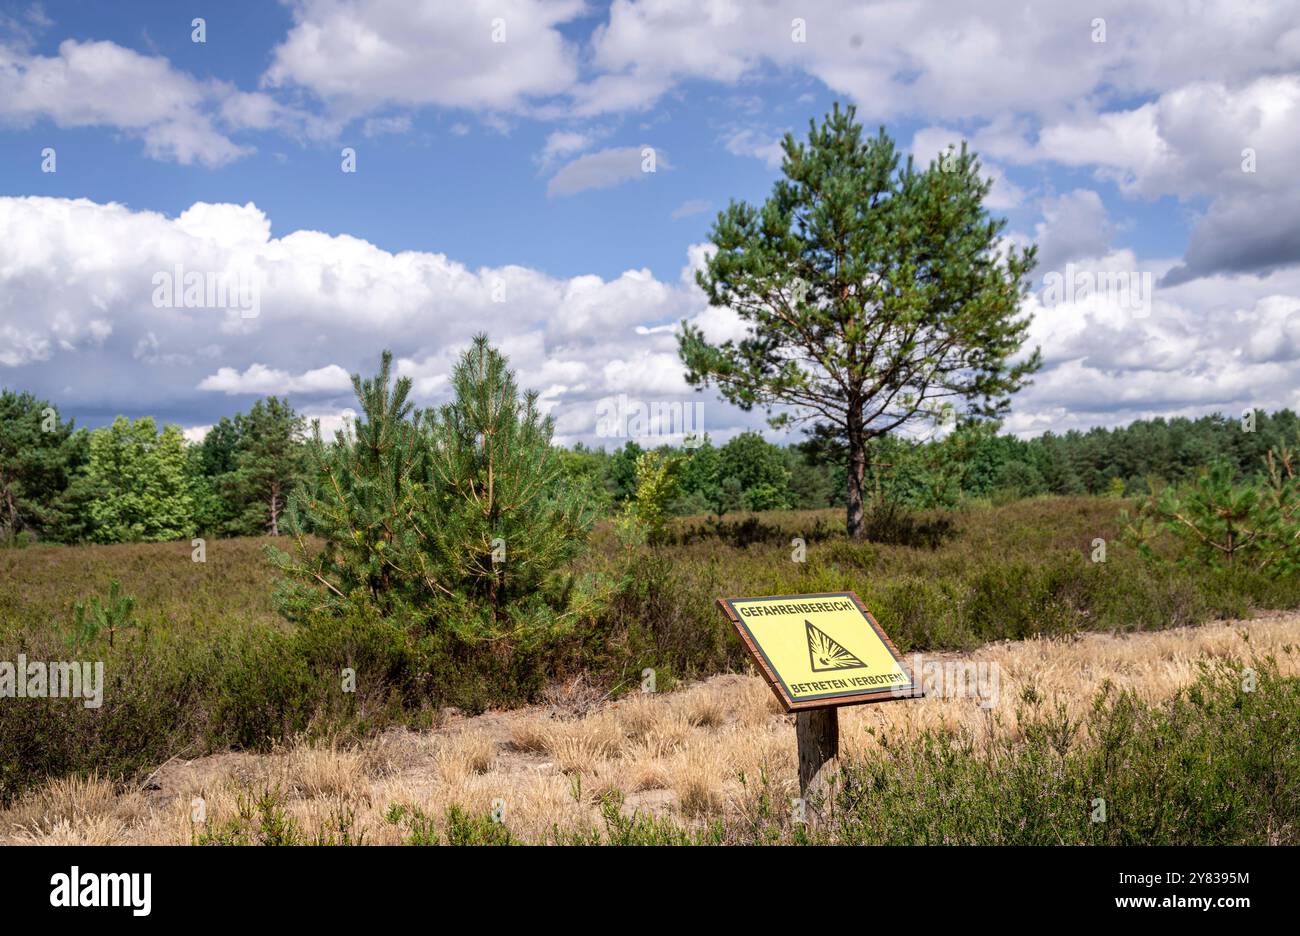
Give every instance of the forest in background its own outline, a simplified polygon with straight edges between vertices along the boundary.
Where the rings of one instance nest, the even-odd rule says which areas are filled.
[[[273,396],[257,401],[248,411],[222,418],[199,443],[187,443],[178,426],[159,427],[155,420],[120,417],[110,426],[88,431],[61,417],[52,403],[7,389],[0,393],[0,542],[156,542],[203,536],[278,535],[289,494],[302,479],[310,426],[284,399]],[[915,508],[953,507],[974,499],[999,503],[1041,495],[1141,496],[1190,479],[1204,466],[1222,462],[1242,481],[1261,475],[1267,451],[1300,437],[1300,419],[1288,408],[1273,413],[1255,412],[1253,424],[1219,414],[1200,417],[1141,420],[1121,428],[1044,434],[1027,440],[999,432],[996,423],[962,425],[939,440],[916,442],[893,436],[873,441],[868,462],[868,487],[877,501]],[[698,446],[650,448],[677,461],[676,488],[667,509],[671,515],[726,515],[739,512],[837,507],[845,503],[846,475],[842,453],[813,439],[786,445],[772,444],[756,432],[744,432],[719,445],[706,434]],[[638,458],[648,447],[630,439],[611,449],[581,445],[558,449],[568,483],[581,488],[608,515],[635,495]]]

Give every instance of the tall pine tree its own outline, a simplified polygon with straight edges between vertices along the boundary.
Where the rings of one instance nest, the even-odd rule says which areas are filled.
[[[247,535],[280,535],[280,522],[289,495],[299,479],[302,470],[304,418],[296,414],[288,401],[272,396],[256,402],[247,414],[238,418],[238,437],[233,448],[233,466],[218,486],[235,513],[230,525],[232,531]]]
[[[813,122],[806,145],[786,134],[781,178],[762,207],[733,202],[717,219],[710,236],[717,249],[696,277],[712,305],[733,309],[751,329],[745,339],[713,345],[700,329],[685,322],[678,342],[690,384],[717,386],[724,398],[746,409],[758,405],[774,412],[773,421],[803,420],[841,444],[848,466],[847,529],[851,536],[863,536],[868,443],[916,420],[941,419],[945,404],[966,408],[972,416],[991,417],[1004,412],[1009,395],[1024,384],[1039,362],[1036,352],[1017,360],[1029,323],[1018,311],[1025,280],[1034,263],[1034,250],[1003,249],[1004,220],[992,219],[982,205],[992,183],[981,177],[978,160],[963,147],[917,171],[910,159],[901,169],[895,145],[884,132],[865,140],[853,109],[836,106],[819,127]]]

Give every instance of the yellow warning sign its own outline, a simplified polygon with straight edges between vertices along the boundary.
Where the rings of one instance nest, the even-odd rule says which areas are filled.
[[[725,599],[719,602],[788,711],[907,698],[919,695],[900,653],[854,593],[841,593]]]

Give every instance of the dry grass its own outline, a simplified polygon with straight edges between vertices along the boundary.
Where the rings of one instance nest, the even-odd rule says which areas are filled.
[[[143,796],[134,792],[121,794],[107,781],[92,777],[58,779],[45,784],[3,815],[10,834],[9,841],[19,844],[119,844],[124,842],[127,829],[139,823],[145,811]]]
[[[415,807],[438,821],[453,802],[478,813],[503,805],[506,824],[516,837],[542,841],[554,828],[572,832],[599,826],[599,796],[616,791],[627,797],[625,807],[669,813],[689,823],[720,812],[741,813],[751,807],[756,777],[766,776],[774,799],[796,792],[794,731],[759,678],[726,674],[663,696],[635,695],[572,718],[552,705],[450,720],[445,727],[424,734],[395,729],[351,750],[299,745],[267,756],[233,753],[164,765],[146,790],[124,790],[98,778],[49,780],[0,815],[0,840],[11,843],[186,843],[192,838],[191,803],[201,797],[209,824],[237,816],[241,795],[268,786],[286,793],[286,813],[311,835],[350,812],[367,843],[400,842],[408,832],[382,819],[391,803]],[[1043,639],[990,645],[956,659],[1000,665],[1000,702],[990,711],[972,699],[931,698],[840,710],[842,746],[847,753],[864,751],[887,737],[893,744],[930,726],[963,726],[1016,734],[1016,703],[1028,689],[1061,702],[1081,716],[1104,680],[1154,701],[1167,697],[1196,678],[1198,661],[1208,657],[1241,660],[1272,653],[1284,675],[1300,672],[1300,614],[1274,614],[1252,620],[1120,637],[1092,634],[1066,641]]]
[[[342,751],[326,748],[302,747],[289,751],[284,766],[285,779],[299,795],[306,799],[332,798],[366,800],[369,796],[369,778],[365,769],[363,755],[357,750]]]
[[[445,785],[455,788],[468,786],[475,777],[486,774],[490,771],[496,758],[497,744],[490,738],[469,729],[443,738],[437,748],[434,757],[438,776]]]

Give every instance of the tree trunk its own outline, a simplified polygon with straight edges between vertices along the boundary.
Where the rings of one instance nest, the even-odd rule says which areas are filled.
[[[17,511],[16,500],[6,478],[5,491],[7,506],[9,517],[8,526],[10,535],[16,535],[17,531]]]
[[[853,539],[862,539],[865,534],[864,511],[864,499],[866,456],[866,447],[864,435],[851,425],[849,435],[849,444],[850,456],[848,470],[847,511],[847,535]]]
[[[278,483],[273,483],[271,492],[270,505],[271,532],[272,536],[279,537],[278,524],[278,501],[279,487]]]

